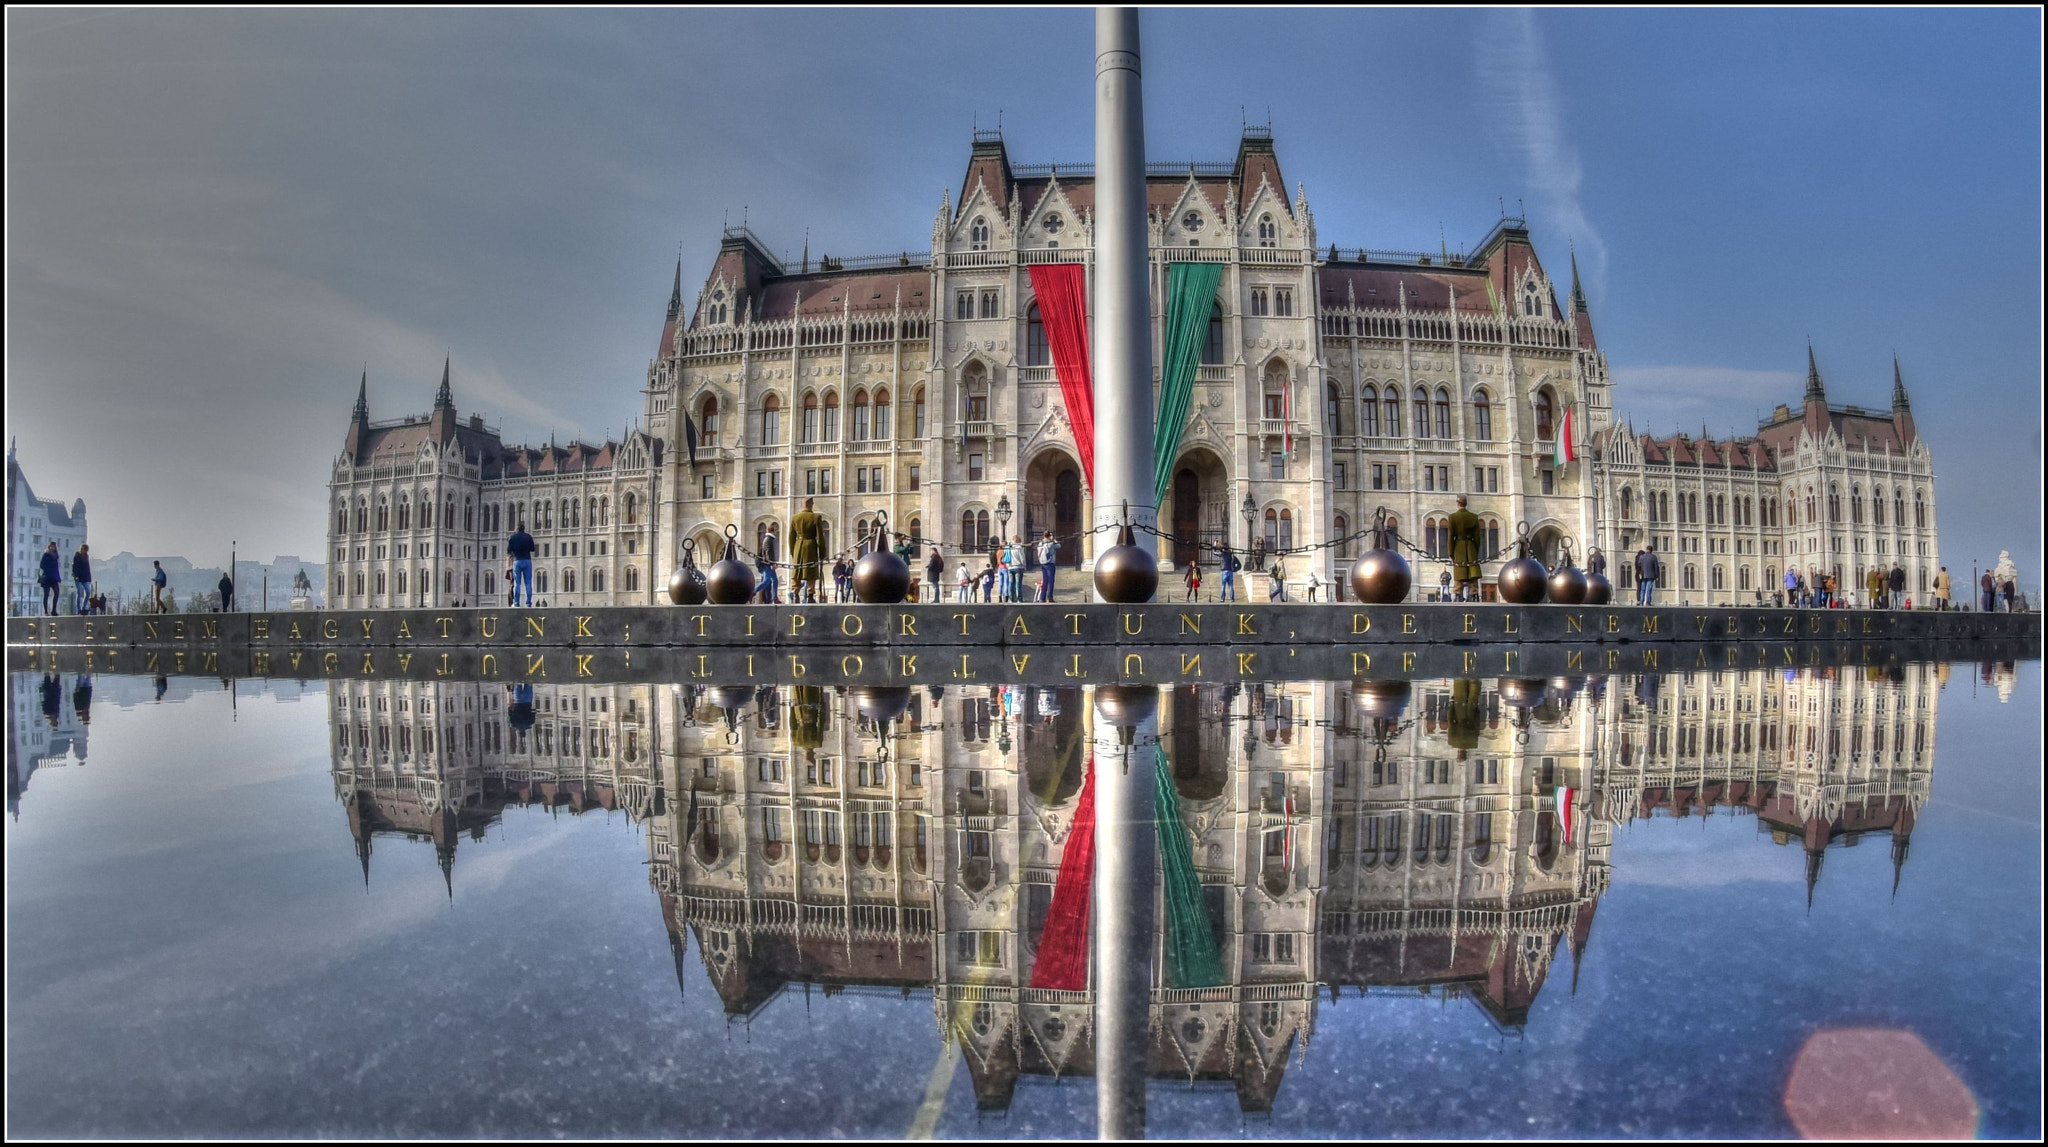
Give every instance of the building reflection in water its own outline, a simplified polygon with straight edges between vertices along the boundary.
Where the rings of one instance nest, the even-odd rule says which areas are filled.
[[[1131,769],[1157,759],[1159,810],[1175,831],[1161,839],[1147,1075],[1234,1088],[1243,1111],[1270,1110],[1289,1062],[1307,1056],[1323,996],[1392,990],[1470,999],[1487,1023],[1519,1029],[1565,948],[1575,980],[1609,876],[1614,829],[1646,816],[1752,815],[1775,844],[1802,849],[1809,902],[1831,850],[1887,836],[1897,882],[1929,786],[1942,665],[1843,668],[1592,678],[1190,685],[1160,691],[1155,749],[1140,744]],[[1093,817],[1089,757],[1102,761],[1090,690],[1009,686],[866,689],[426,683],[334,681],[329,705],[335,782],[368,880],[373,842],[385,835],[432,843],[453,896],[459,838],[476,837],[509,805],[615,810],[641,825],[682,991],[702,974],[734,1021],[746,1022],[792,987],[824,993],[931,991],[936,1027],[964,1053],[981,1109],[1007,1109],[1020,1078],[1094,1075],[1098,1031],[1085,967],[1070,987],[1039,960],[1076,959],[1072,911],[1056,905],[1077,830]]]

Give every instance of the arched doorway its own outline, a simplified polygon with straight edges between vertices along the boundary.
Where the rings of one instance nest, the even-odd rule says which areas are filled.
[[[1530,556],[1537,558],[1547,569],[1554,569],[1558,566],[1562,551],[1561,545],[1563,537],[1562,531],[1556,525],[1545,525],[1532,531],[1530,535]],[[1580,560],[1580,555],[1574,553],[1574,561]]]
[[[1229,522],[1228,484],[1222,461],[1207,449],[1194,449],[1183,454],[1176,468],[1169,494],[1168,512],[1165,516],[1174,539],[1172,557],[1176,568],[1184,568],[1200,551],[1204,565],[1214,566],[1217,560],[1214,549],[1227,543]]]
[[[1044,531],[1050,530],[1059,543],[1059,565],[1079,568],[1085,557],[1081,543],[1084,514],[1081,473],[1077,462],[1063,450],[1047,450],[1033,459],[1026,471],[1023,514],[1023,538],[1034,548]]]

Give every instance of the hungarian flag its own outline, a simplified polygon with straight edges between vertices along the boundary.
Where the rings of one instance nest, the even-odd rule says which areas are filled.
[[[1557,786],[1554,794],[1558,817],[1562,825],[1564,843],[1569,847],[1573,842],[1573,828],[1572,805],[1575,795],[1575,790],[1565,786]]]
[[[1554,443],[1554,462],[1560,466],[1576,460],[1577,453],[1573,444],[1573,406],[1567,405],[1563,415],[1563,419]]]

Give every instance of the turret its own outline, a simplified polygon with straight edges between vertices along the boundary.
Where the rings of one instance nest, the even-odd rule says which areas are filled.
[[[1808,352],[1809,361],[1805,391],[1803,399],[1805,427],[1818,439],[1826,434],[1830,422],[1824,385],[1817,368],[1817,364],[1812,346],[1809,341]]]
[[[1897,356],[1894,354],[1894,385],[1892,397],[1892,415],[1898,438],[1902,445],[1909,448],[1916,437],[1916,429],[1908,395]]]
[[[1575,329],[1579,346],[1583,349],[1595,349],[1597,345],[1586,299],[1582,286],[1574,249],[1571,255],[1572,283],[1569,304],[1569,317]]]
[[[445,442],[453,436],[458,418],[453,404],[450,380],[449,359],[444,356],[444,370],[436,395],[430,421],[430,434],[436,442]]]
[[[369,418],[367,406],[367,373],[365,368],[359,386],[359,390],[352,412],[350,425],[345,442],[345,450],[352,462],[355,460],[369,425]]]

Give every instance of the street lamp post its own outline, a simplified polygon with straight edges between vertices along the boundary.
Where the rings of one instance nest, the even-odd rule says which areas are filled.
[[[1007,544],[1007,523],[1012,516],[1013,510],[1006,494],[999,498],[995,511],[995,516],[999,525],[999,539],[1002,543]]]
[[[1252,497],[1248,493],[1241,505],[1241,513],[1247,525],[1246,547],[1249,554],[1253,543],[1253,527],[1256,516],[1256,505]]]
[[[1000,497],[994,513],[999,525],[998,551],[1003,552],[1007,548],[1007,523],[1014,512],[1006,493]],[[1007,601],[1014,600],[1017,596],[1015,590],[1020,581],[1019,571],[1004,566],[1001,575],[1003,584],[999,587],[1001,600]]]

